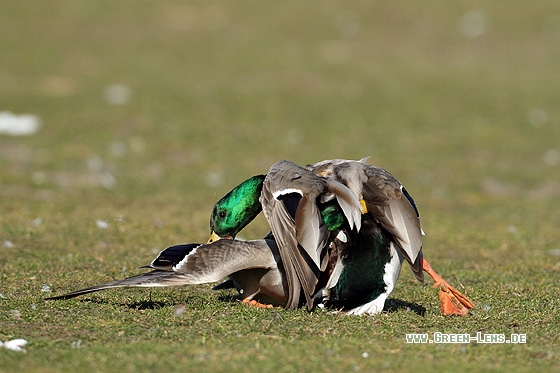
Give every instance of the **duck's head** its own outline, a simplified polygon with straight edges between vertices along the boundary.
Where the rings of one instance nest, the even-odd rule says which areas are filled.
[[[259,214],[262,208],[259,200],[265,175],[257,175],[246,180],[237,186],[217,202],[214,206],[210,220],[211,235],[208,244],[223,238],[232,239],[248,224]]]

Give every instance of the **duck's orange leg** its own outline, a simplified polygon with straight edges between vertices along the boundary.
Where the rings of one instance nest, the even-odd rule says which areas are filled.
[[[459,291],[447,283],[440,275],[435,272],[427,261],[422,257],[422,269],[432,277],[435,282],[434,284],[434,288],[440,288],[439,294],[440,304],[443,316],[448,316],[455,315],[466,316],[468,313],[468,309],[474,308],[473,302],[467,297]]]
[[[253,299],[244,298],[241,303],[259,308],[271,308],[275,307],[271,304],[263,304]]]

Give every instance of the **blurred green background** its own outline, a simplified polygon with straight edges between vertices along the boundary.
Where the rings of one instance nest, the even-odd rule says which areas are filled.
[[[369,162],[389,170],[405,185],[418,203],[426,237],[425,256],[449,274],[466,273],[460,280],[472,283],[475,303],[477,288],[513,283],[525,288],[559,277],[560,267],[560,2],[552,0],[522,1],[293,1],[271,2],[245,1],[12,1],[0,0],[0,111],[5,113],[0,125],[0,255],[2,294],[40,295],[41,285],[48,284],[58,291],[107,280],[106,274],[131,275],[130,269],[149,262],[158,250],[174,243],[204,241],[209,233],[208,220],[213,203],[238,183],[254,174],[263,173],[276,161],[287,158],[303,165],[330,158],[359,159],[371,155]],[[37,132],[24,136],[6,134],[7,117],[21,119],[24,114],[35,115],[41,125]],[[261,237],[268,230],[262,218],[242,232],[245,238]],[[21,325],[7,324],[6,337]]]
[[[18,225],[38,217],[48,224],[52,215],[86,224],[92,218],[144,219],[133,211],[135,205],[167,224],[177,225],[177,238],[197,240],[206,233],[207,216],[214,201],[243,179],[266,170],[280,158],[304,164],[331,158],[359,159],[371,155],[370,162],[388,169],[407,186],[420,205],[426,231],[430,233],[429,220],[439,218],[449,223],[457,219],[486,228],[497,225],[502,227],[527,225],[536,230],[559,222],[553,207],[559,196],[560,7],[556,1],[518,2],[371,2],[284,2],[277,4],[255,2],[83,1],[1,1],[0,6],[0,109],[18,115],[29,113],[38,116],[43,124],[36,134],[23,137],[0,136],[0,191],[3,202],[2,226]],[[111,211],[76,219],[57,205],[78,209]],[[489,213],[477,218],[480,209]]]

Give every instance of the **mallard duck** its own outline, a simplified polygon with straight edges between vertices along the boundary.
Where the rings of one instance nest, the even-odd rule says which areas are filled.
[[[152,268],[151,272],[144,273],[121,280],[102,284],[86,288],[46,299],[52,300],[67,299],[102,290],[114,288],[133,287],[158,287],[200,284],[217,282],[228,276],[230,281],[216,286],[216,290],[230,287],[236,287],[243,301],[253,305],[285,306],[287,299],[287,291],[286,282],[278,265],[280,258],[276,243],[271,237],[260,240],[246,241],[233,240],[220,240],[210,244],[188,244],[172,246],[164,250],[148,265],[141,268]]]
[[[400,182],[384,169],[366,163],[367,157],[359,161],[341,160],[326,160],[306,167],[313,173],[328,180],[333,179],[345,185],[351,190],[362,206],[362,230],[353,230],[342,227],[342,239],[336,238],[331,246],[334,265],[323,294],[329,303],[351,309],[349,313],[356,314],[381,312],[386,299],[393,289],[398,278],[403,260],[407,261],[418,281],[424,283],[423,271],[427,272],[435,281],[435,286],[440,288],[440,304],[444,315],[465,315],[474,305],[467,297],[451,286],[437,274],[423,256],[422,247],[422,231],[417,207],[413,199]]]
[[[323,208],[332,200],[340,207],[341,216],[352,227],[360,224],[360,204],[348,188],[335,180],[322,178],[290,161],[279,161],[271,167],[266,176],[258,175],[243,182],[216,203],[210,219],[211,233],[209,244],[221,238],[234,238],[239,231],[255,218],[262,209],[271,229],[272,234],[278,245],[288,288],[288,301],[285,307],[294,309],[300,306],[302,291],[309,309],[313,307],[318,280],[328,264],[327,248],[332,230],[327,226],[316,201],[321,198]]]

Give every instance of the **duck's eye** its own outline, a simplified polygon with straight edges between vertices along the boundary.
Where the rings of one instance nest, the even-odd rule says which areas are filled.
[[[222,210],[218,213],[219,218],[224,219],[226,216],[226,211]]]

